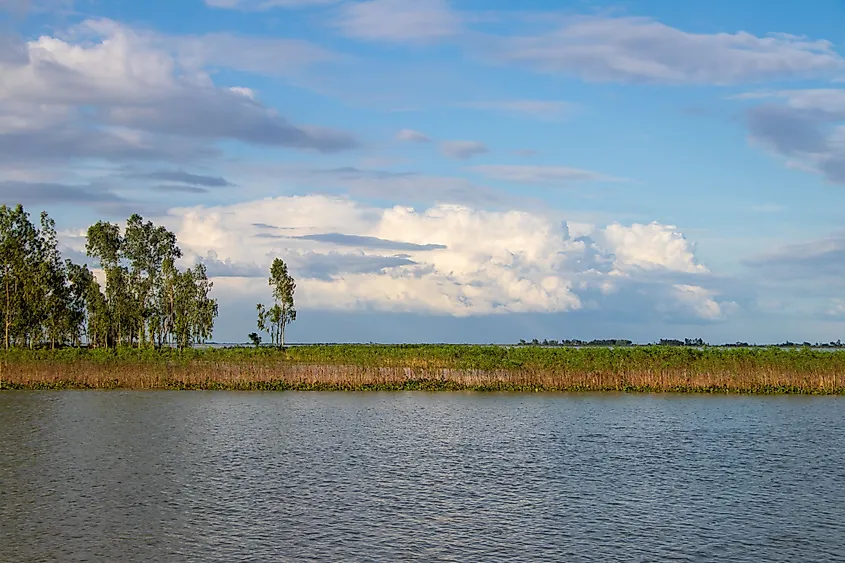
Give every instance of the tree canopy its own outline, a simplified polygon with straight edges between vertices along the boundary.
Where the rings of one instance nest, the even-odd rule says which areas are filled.
[[[284,339],[285,327],[296,319],[296,311],[294,303],[294,296],[296,285],[294,278],[289,274],[287,264],[279,258],[275,258],[271,266],[268,284],[271,286],[275,304],[267,310],[262,303],[257,304],[258,322],[258,329],[269,332],[271,339],[271,343],[276,346],[284,346]]]
[[[86,238],[86,253],[103,269],[104,288],[86,264],[80,265],[61,258],[54,221],[44,211],[40,215],[40,226],[35,226],[21,204],[13,208],[2,205],[0,210],[0,317],[3,323],[3,345],[7,348],[14,346],[58,346],[87,344],[93,347],[172,345],[182,348],[210,339],[218,308],[216,300],[209,297],[212,286],[203,263],[180,272],[175,263],[182,255],[173,232],[133,214],[122,231],[117,224],[100,221],[89,227]]]

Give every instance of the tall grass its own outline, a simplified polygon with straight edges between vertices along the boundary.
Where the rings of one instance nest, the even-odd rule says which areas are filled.
[[[13,350],[0,352],[0,389],[80,388],[191,389],[340,390],[391,390],[414,389],[439,390],[555,391],[615,390],[620,391],[845,394],[845,351],[787,350],[772,348],[744,349],[701,349],[654,346],[623,348],[555,348],[446,345],[336,345],[288,348],[284,351],[266,348],[236,348],[184,350],[119,349]]]

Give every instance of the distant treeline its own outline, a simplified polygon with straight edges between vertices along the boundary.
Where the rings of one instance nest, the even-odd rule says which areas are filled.
[[[181,272],[174,263],[182,256],[173,233],[134,214],[129,218],[123,231],[116,224],[100,221],[88,228],[86,239],[86,252],[103,270],[105,286],[101,286],[87,264],[80,265],[63,259],[59,250],[55,222],[43,211],[40,216],[40,225],[35,225],[21,204],[13,208],[2,205],[0,209],[0,311],[3,347],[54,347],[87,345],[91,347],[144,346],[175,346],[183,348],[210,338],[218,309],[216,301],[208,296],[212,286],[202,263]]]
[[[793,348],[798,347],[825,348],[843,348],[845,345],[839,340],[826,343],[811,343],[807,341],[800,343],[788,341],[777,344],[751,344],[747,342],[712,344],[706,342],[700,338],[685,338],[684,340],[674,339],[661,339],[654,343],[647,344],[647,346],[657,345],[662,346],[691,347],[713,347],[736,348],[765,347]],[[524,346],[540,346],[553,347],[557,346],[600,347],[613,347],[638,346],[633,341],[622,339],[596,339],[587,341],[575,339],[553,340],[545,339],[541,341],[535,338],[530,341],[521,339],[517,345]]]

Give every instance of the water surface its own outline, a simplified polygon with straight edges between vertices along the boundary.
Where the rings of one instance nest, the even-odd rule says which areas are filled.
[[[544,395],[449,393],[66,392],[0,392],[0,561],[524,561],[845,561],[845,400],[836,398],[583,394]]]

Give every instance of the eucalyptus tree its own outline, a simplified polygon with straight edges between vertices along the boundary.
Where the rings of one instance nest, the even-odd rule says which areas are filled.
[[[83,335],[87,336],[92,320],[92,304],[89,299],[93,296],[92,290],[96,290],[96,297],[102,298],[99,287],[92,273],[86,265],[78,265],[67,259],[65,263],[65,267],[67,282],[67,295],[65,320],[66,334],[71,344],[77,346],[81,344]]]
[[[150,221],[144,222],[140,215],[134,214],[128,219],[122,243],[122,252],[130,267],[129,276],[135,308],[135,314],[137,327],[138,347],[142,346],[149,336],[149,342],[155,342],[156,332],[161,326],[160,318],[163,312],[158,306],[160,302],[158,296],[163,290],[164,282],[163,269],[165,262],[171,264],[183,255],[177,244],[175,235],[162,226],[156,226]]]
[[[214,320],[218,316],[219,310],[216,299],[211,298],[210,295],[214,283],[209,280],[205,265],[199,262],[192,270],[190,270],[195,288],[194,299],[193,298],[195,319],[194,330],[194,343],[201,343],[211,338],[213,331]]]
[[[2,314],[4,346],[25,345],[32,347],[47,342],[52,347],[69,343],[79,343],[85,319],[84,290],[79,284],[84,272],[91,275],[86,266],[76,266],[70,261],[62,260],[54,221],[43,211],[40,216],[40,228],[35,225],[21,205],[12,208],[0,205],[0,307]]]
[[[218,308],[216,300],[209,297],[213,283],[208,280],[205,266],[201,263],[183,272],[176,272],[173,280],[172,293],[173,298],[172,321],[175,344],[181,349],[191,345],[200,343],[211,337],[214,319],[218,313]]]
[[[204,265],[200,264],[183,272],[176,269],[175,261],[182,256],[173,233],[135,214],[129,218],[123,233],[117,224],[100,221],[88,227],[85,252],[98,262],[105,275],[104,289],[87,266],[62,259],[55,224],[45,211],[41,213],[40,226],[35,226],[21,204],[13,208],[2,205],[0,210],[0,319],[4,346],[48,344],[52,347],[68,344],[80,345],[84,338],[90,346],[111,347],[130,344],[169,343],[184,347],[210,338],[218,311],[217,301],[210,297],[212,286]]]
[[[4,346],[8,348],[15,344],[33,344],[40,326],[38,317],[44,306],[38,300],[38,277],[41,259],[39,234],[37,229],[30,220],[29,215],[20,204],[12,209],[4,205],[0,209],[0,274],[3,290],[2,309]]]
[[[107,343],[111,341],[118,345],[122,344],[127,331],[131,339],[131,320],[132,308],[128,292],[129,276],[127,268],[122,265],[122,255],[123,237],[117,224],[99,221],[88,228],[86,240],[86,252],[89,256],[98,260],[105,274],[105,302],[107,314],[108,328],[105,339]]]
[[[271,266],[268,284],[271,286],[275,304],[267,310],[260,302],[256,307],[258,315],[258,328],[270,334],[272,344],[283,347],[285,342],[284,335],[286,326],[295,320],[297,314],[294,302],[294,296],[296,285],[294,278],[290,275],[286,263],[279,258],[275,258]]]
[[[41,212],[41,228],[38,234],[38,248],[39,255],[37,281],[32,285],[29,297],[37,307],[33,324],[41,327],[39,336],[50,343],[51,349],[57,344],[64,344],[69,335],[69,315],[70,287],[68,286],[66,266],[63,262],[59,249],[54,220],[49,217],[46,212]]]

